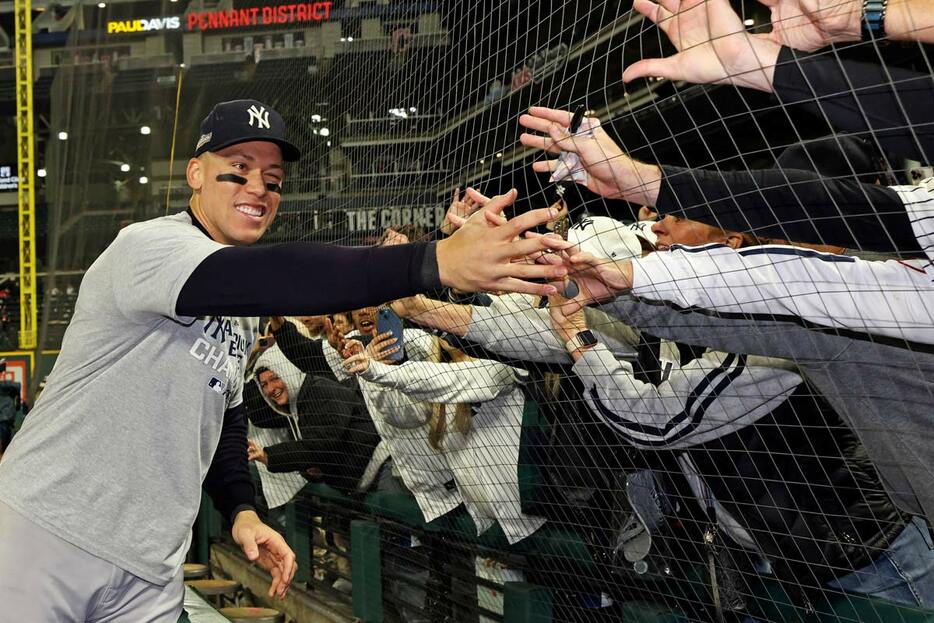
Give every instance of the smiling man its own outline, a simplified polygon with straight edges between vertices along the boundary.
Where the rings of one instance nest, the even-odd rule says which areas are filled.
[[[527,279],[560,280],[566,270],[511,262],[515,258],[566,245],[553,239],[519,240],[516,235],[554,216],[549,210],[532,211],[506,222],[479,214],[446,241],[375,248],[353,248],[302,242],[251,248],[276,217],[288,162],[297,160],[301,152],[287,139],[281,115],[258,101],[242,100],[219,103],[201,123],[201,135],[185,173],[192,192],[189,211],[126,226],[87,271],[60,354],[42,397],[0,463],[0,599],[6,621],[81,621],[92,620],[176,622],[182,607],[182,568],[203,487],[232,526],[232,535],[247,557],[271,573],[270,595],[284,596],[296,570],[295,555],[277,533],[261,522],[253,509],[254,491],[247,464],[246,423],[242,401],[244,367],[256,336],[256,315],[320,314],[359,308],[446,285],[460,289],[509,289],[547,294],[555,289]],[[500,212],[516,198],[514,191],[488,204],[488,212]]]

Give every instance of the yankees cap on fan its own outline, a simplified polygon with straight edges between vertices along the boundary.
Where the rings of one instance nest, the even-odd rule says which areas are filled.
[[[642,257],[643,252],[641,239],[654,248],[658,238],[652,230],[653,221],[642,221],[627,223],[603,216],[588,216],[581,219],[568,230],[568,240],[574,243],[583,251],[598,257],[620,260]]]
[[[285,138],[285,125],[281,116],[273,109],[255,100],[233,100],[217,104],[202,122],[200,127],[201,133],[195,149],[195,156],[199,156],[205,152],[214,152],[229,146],[250,141],[267,141],[275,143],[280,146],[285,161],[297,161],[301,156],[301,151]]]

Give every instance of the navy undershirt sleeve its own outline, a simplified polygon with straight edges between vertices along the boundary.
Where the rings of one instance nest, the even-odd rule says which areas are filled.
[[[858,250],[888,252],[921,252],[903,204],[896,192],[889,188],[860,183],[855,181],[824,178],[814,172],[789,169],[770,169],[750,171],[719,171],[662,165],[663,179],[655,207],[661,216],[672,214],[699,221],[724,229],[791,241],[837,245]]]
[[[255,490],[248,465],[247,456],[247,426],[246,409],[242,403],[236,407],[229,409],[225,412],[223,425],[219,442],[210,467],[203,483],[204,489],[212,500],[216,509],[232,523],[237,513],[246,510],[253,510],[255,502]]]
[[[260,247],[225,247],[208,256],[194,271],[183,286],[176,303],[176,312],[182,316],[224,315],[229,316],[312,315],[345,311],[378,304],[441,287],[434,242],[378,247],[352,247],[304,242],[294,242]]]
[[[783,46],[778,57],[773,80],[774,93],[783,104],[801,104],[839,129],[851,132],[870,132],[883,148],[895,155],[929,163],[934,157],[934,85],[930,74],[882,64],[861,62],[840,58],[832,48],[811,54],[799,52]]]

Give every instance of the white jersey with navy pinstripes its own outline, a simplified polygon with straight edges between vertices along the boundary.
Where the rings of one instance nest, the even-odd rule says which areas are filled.
[[[817,329],[829,329],[842,334],[854,333],[917,343],[934,344],[934,271],[930,259],[870,261],[790,246],[766,245],[735,250],[727,246],[716,244],[697,247],[673,246],[669,252],[657,252],[633,261],[633,295],[645,301],[663,301],[684,309],[712,311],[723,317],[756,317],[767,320],[792,320]],[[934,216],[932,203],[930,208],[914,210],[916,230],[922,243],[934,236],[934,218],[921,219],[922,215]]]

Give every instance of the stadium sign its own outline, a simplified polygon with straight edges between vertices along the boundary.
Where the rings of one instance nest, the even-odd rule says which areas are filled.
[[[176,30],[181,28],[181,20],[179,16],[170,16],[168,17],[159,17],[147,19],[139,19],[112,21],[107,22],[107,30],[108,34],[116,34],[171,30]]]
[[[318,22],[330,19],[332,2],[303,3],[288,4],[217,11],[195,12],[187,14],[187,31],[203,31],[223,29],[298,23]]]
[[[14,175],[14,172],[12,166],[0,166],[0,191],[13,191],[18,190],[18,176]]]

